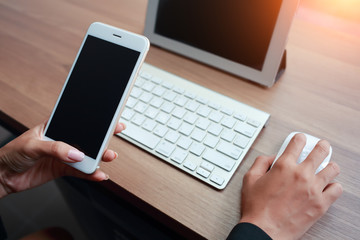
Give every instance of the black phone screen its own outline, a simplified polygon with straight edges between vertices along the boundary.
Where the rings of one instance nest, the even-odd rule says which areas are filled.
[[[126,87],[140,54],[140,52],[88,35],[63,92],[52,118],[45,135],[46,136],[56,141],[62,141],[82,151],[89,157],[96,158]]]

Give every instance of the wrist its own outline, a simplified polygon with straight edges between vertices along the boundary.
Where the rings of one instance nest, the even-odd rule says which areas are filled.
[[[3,157],[4,155],[2,149],[0,149],[0,198],[2,198],[6,196],[7,194],[8,196],[8,192],[6,188],[4,177],[5,173],[3,172],[5,171],[4,168]]]
[[[4,174],[3,170],[0,170],[0,198],[2,198],[6,196],[7,194],[8,196],[8,192],[5,185],[4,180]]]
[[[227,240],[244,239],[251,239],[272,240],[272,238],[265,232],[262,229],[255,225],[251,223],[245,222],[241,222],[235,226],[229,235],[227,239]]]
[[[7,191],[6,191],[4,186],[1,184],[0,185],[0,198],[2,198],[6,196],[7,195],[8,195]]]
[[[240,223],[250,223],[256,226],[266,233],[270,238],[274,239],[285,240],[298,239],[302,236],[295,231],[294,232],[294,228],[288,225],[284,226],[276,220],[262,216],[263,217],[255,217],[241,218],[239,222]]]
[[[246,217],[242,217],[239,222],[240,223],[249,223],[254,225],[261,229],[263,231],[269,236],[270,236],[273,240],[275,236],[277,236],[278,235],[274,233],[277,231],[273,231],[275,230],[271,227],[271,224],[273,223],[264,221],[264,219],[258,218]]]

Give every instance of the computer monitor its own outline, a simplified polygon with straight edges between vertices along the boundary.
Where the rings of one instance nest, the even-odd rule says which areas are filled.
[[[285,56],[285,47],[288,34],[299,0],[253,0],[249,1],[239,0],[149,0],[144,34],[150,39],[151,43],[199,61],[241,77],[269,87],[273,85],[277,78],[281,64],[284,64]]]

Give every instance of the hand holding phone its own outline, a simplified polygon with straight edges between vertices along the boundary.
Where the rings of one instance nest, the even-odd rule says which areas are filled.
[[[111,137],[136,76],[149,48],[149,42],[146,37],[142,36],[101,23],[93,23],[89,28],[62,90],[44,132],[44,139],[51,141],[62,141],[74,147],[85,154],[83,161],[74,163],[66,163],[81,171],[90,174],[95,171]]]

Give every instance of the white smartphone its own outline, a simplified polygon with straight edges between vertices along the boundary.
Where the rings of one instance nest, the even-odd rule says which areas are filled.
[[[62,141],[85,153],[85,157],[83,161],[76,163],[68,163],[73,167],[89,175],[95,171],[112,135],[120,116],[122,109],[137,75],[139,69],[149,49],[149,40],[145,37],[101,23],[96,22],[90,25],[79,51],[70,71],[44,132],[44,140]]]

